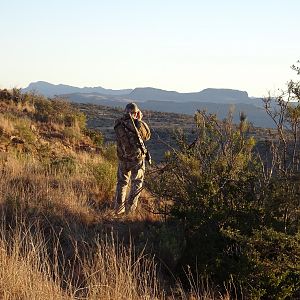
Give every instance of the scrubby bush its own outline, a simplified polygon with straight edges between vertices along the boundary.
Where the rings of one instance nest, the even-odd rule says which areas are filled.
[[[118,160],[117,155],[116,144],[114,143],[109,143],[102,148],[102,154],[105,159],[112,163],[116,165]]]
[[[16,120],[14,125],[16,133],[20,139],[21,138],[24,142],[31,144],[35,142],[36,138],[35,134],[32,131],[30,125],[31,127],[31,122],[27,119],[23,118],[23,119]]]
[[[95,146],[99,147],[103,147],[104,141],[104,137],[102,133],[99,130],[87,128],[84,131],[85,135],[91,138],[91,139]]]
[[[108,161],[104,161],[98,164],[96,164],[90,165],[90,169],[92,173],[96,180],[98,187],[102,194],[102,199],[106,199],[106,201],[107,201],[113,198],[114,191],[116,183],[116,175],[117,169],[115,164]]]
[[[153,194],[167,203],[169,216],[184,226],[186,246],[182,251],[177,267],[178,274],[185,278],[185,266],[190,266],[194,273],[204,274],[220,285],[231,280],[240,283],[243,288],[240,292],[252,299],[285,299],[299,296],[300,271],[299,262],[300,242],[297,237],[299,230],[299,192],[297,179],[281,172],[280,168],[274,165],[272,176],[267,181],[265,175],[266,165],[258,151],[255,140],[249,133],[249,126],[243,114],[239,125],[233,124],[231,116],[221,122],[216,116],[199,110],[195,116],[197,131],[197,137],[191,144],[182,133],[178,135],[178,148],[167,154],[162,176],[153,176],[148,185]],[[273,144],[273,148],[269,150],[270,160],[274,159],[272,149],[277,146]]]
[[[46,122],[52,123],[51,122],[65,125],[67,127],[79,127],[80,129],[84,129],[86,125],[86,119],[85,115],[77,110],[68,102],[62,99],[58,99],[48,100],[44,98],[36,98],[35,103],[36,110],[34,115],[37,121]]]

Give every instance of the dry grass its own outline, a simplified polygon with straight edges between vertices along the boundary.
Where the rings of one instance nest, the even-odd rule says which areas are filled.
[[[80,159],[88,165],[80,164],[75,171],[70,173],[68,169],[62,169],[58,172],[49,166],[45,167],[41,162],[31,157],[4,156],[0,160],[1,173],[0,180],[0,204],[4,215],[1,219],[7,218],[0,230],[0,299],[158,299],[158,288],[154,260],[142,255],[135,257],[131,249],[126,250],[125,246],[119,245],[111,239],[101,240],[96,232],[88,232],[88,227],[98,222],[101,218],[101,213],[92,207],[89,202],[94,195],[101,194],[96,181],[89,169],[91,163],[100,163],[96,158],[89,159],[83,155]],[[46,236],[46,232],[51,233],[52,237]],[[81,237],[86,237],[86,243]]]
[[[38,223],[30,225],[19,218],[16,222],[17,226],[12,229],[7,229],[3,221],[0,231],[0,296],[2,300],[15,299],[33,299],[44,300],[53,299],[78,299],[95,300],[99,299],[112,300],[137,300],[141,299],[148,300],[178,299],[187,300],[228,300],[232,299],[227,293],[225,296],[215,293],[207,281],[190,279],[191,288],[190,292],[186,292],[180,283],[166,295],[165,291],[161,286],[154,257],[141,253],[135,256],[133,248],[128,248],[119,243],[111,236],[104,239],[96,239],[94,247],[88,246],[84,247],[84,254],[78,254],[83,251],[75,243],[75,259],[67,260],[61,255],[59,250],[63,247],[60,243],[58,236],[50,246],[55,251],[49,256],[49,243],[46,239]]]
[[[5,229],[5,224],[2,224],[0,235],[0,295],[1,299],[68,299],[66,294],[52,275],[55,271],[47,256],[46,252],[45,243],[39,235],[37,231],[33,236],[28,229],[22,227],[22,223],[13,231],[8,232]]]
[[[25,111],[30,113],[34,113],[35,112],[35,108],[33,103],[27,102],[21,103],[23,102],[19,102],[18,104],[17,102],[17,109],[20,111]]]
[[[97,250],[93,259],[89,259],[85,264],[85,273],[87,278],[88,290],[87,299],[158,299],[162,299],[165,297],[159,288],[155,262],[153,258],[145,256],[142,253],[137,256],[133,255],[131,250],[115,243],[111,245],[107,242],[101,241],[97,243]]]
[[[112,244],[107,240],[98,240],[95,250],[86,248],[86,254],[84,259],[78,257],[67,266],[68,272],[61,269],[62,259],[56,251],[50,259],[47,242],[38,227],[34,224],[31,228],[19,219],[18,226],[12,230],[6,230],[3,225],[0,231],[0,299],[109,299],[113,300],[124,299],[162,299],[157,285],[156,270],[152,259],[141,255],[134,257],[124,246]],[[57,243],[53,246],[58,248],[62,247],[57,239]],[[91,257],[89,251],[96,253]]]
[[[14,130],[15,130],[13,122],[9,118],[2,114],[0,114],[0,132],[5,133],[3,134],[9,135],[13,134]]]
[[[0,163],[0,168],[3,170],[0,179],[0,204],[9,201],[11,205],[14,198],[14,205],[29,208],[39,208],[47,213],[51,213],[50,207],[62,209],[63,208],[67,209],[73,215],[91,215],[93,213],[88,202],[91,198],[96,197],[95,201],[102,202],[110,200],[104,199],[99,195],[103,194],[103,187],[100,187],[97,181],[89,168],[92,165],[102,164],[98,160],[92,158],[90,162],[86,159],[86,163],[77,165],[75,159],[74,165],[70,165],[68,161],[60,161],[56,164],[50,165],[45,165],[38,160],[30,156],[23,156],[19,157],[10,155],[3,154]],[[110,189],[107,194],[114,192]]]
[[[0,299],[100,299],[117,300],[150,299],[226,299],[217,294],[208,286],[198,285],[198,280],[191,282],[191,290],[187,293],[180,284],[175,290],[168,286],[168,294],[160,284],[162,280],[157,271],[156,260],[143,252],[136,253],[131,243],[124,245],[118,242],[115,234],[107,236],[107,232],[118,232],[117,227],[124,228],[124,222],[143,224],[143,220],[151,220],[151,215],[126,218],[120,220],[106,219],[110,211],[104,205],[112,202],[111,198],[103,198],[109,194],[94,176],[91,166],[99,166],[105,162],[102,158],[80,154],[75,168],[70,169],[68,164],[58,169],[50,165],[46,165],[30,155],[15,155],[9,154],[0,155],[0,202],[3,222],[0,231]],[[105,168],[105,173],[111,169]]]

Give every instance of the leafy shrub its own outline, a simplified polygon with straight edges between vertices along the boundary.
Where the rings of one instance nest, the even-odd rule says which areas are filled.
[[[194,273],[199,273],[211,277],[214,282],[220,285],[233,279],[241,284],[246,295],[252,299],[282,299],[298,297],[299,264],[300,242],[296,236],[299,231],[299,213],[294,213],[299,201],[299,191],[290,177],[278,177],[278,172],[270,181],[265,181],[263,164],[255,153],[255,139],[248,134],[249,126],[243,116],[239,125],[233,125],[231,116],[221,122],[216,116],[199,110],[195,117],[198,137],[190,144],[184,135],[178,135],[178,149],[167,154],[162,176],[153,175],[147,187],[160,199],[164,199],[169,206],[169,216],[184,226],[186,245],[177,266],[177,272],[184,278],[186,274],[182,270],[189,266]]]
[[[247,129],[246,124],[241,124],[241,127],[235,128],[230,117],[221,123],[217,120],[215,115],[207,115],[203,112],[199,112],[196,116],[199,136],[195,141],[192,146],[187,143],[184,136],[179,137],[178,143],[180,148],[179,150],[169,154],[167,158],[167,167],[162,177],[156,177],[152,179],[159,185],[159,189],[153,191],[163,198],[171,197],[173,201],[171,209],[171,213],[178,218],[183,219],[196,219],[199,214],[205,214],[208,218],[217,211],[222,213],[243,207],[251,207],[252,202],[254,195],[247,192],[254,187],[254,182],[255,178],[254,173],[256,167],[252,157],[252,152],[255,142],[252,137],[246,137],[245,133]]]
[[[81,133],[77,128],[71,127],[65,127],[63,131],[63,135],[71,141],[74,142],[77,140],[80,140],[81,136],[82,137]]]
[[[284,299],[288,298],[295,299],[299,297],[300,295],[300,237],[299,233],[295,235],[288,235],[284,233],[276,231],[271,228],[262,228],[262,230],[255,230],[252,236],[246,239],[245,236],[243,243],[245,251],[251,265],[251,271],[248,280],[251,284],[248,288],[250,289],[250,293],[258,299],[261,297],[271,299]]]
[[[145,249],[145,244],[149,249],[148,251],[155,253],[168,267],[173,273],[178,263],[181,258],[186,246],[186,242],[184,234],[183,227],[175,222],[165,222],[167,223],[156,224],[148,227],[146,231],[143,231],[139,234],[137,248]]]
[[[86,119],[85,115],[77,110],[68,102],[61,99],[48,100],[43,98],[39,99],[36,99],[35,104],[36,110],[34,115],[37,120],[43,122],[51,122],[56,123],[63,124],[67,127],[79,127],[79,129],[84,129],[86,125]]]
[[[114,164],[116,164],[118,160],[117,156],[116,145],[117,144],[112,143],[108,143],[110,144],[104,145],[106,146],[102,148],[102,154],[105,159]]]
[[[89,137],[90,137],[95,146],[100,147],[102,147],[104,142],[104,137],[102,133],[98,130],[94,129],[88,129],[88,128],[84,130],[84,134]]]
[[[107,200],[112,198],[114,194],[114,191],[116,183],[116,174],[117,170],[116,165],[108,161],[104,161],[96,165],[90,165],[89,168],[90,168],[92,173],[96,180],[100,191],[101,191],[103,199]]]
[[[36,138],[35,134],[32,131],[30,127],[31,124],[29,120],[23,119],[19,119],[21,120],[17,120],[15,124],[15,128],[20,138],[26,142],[31,144],[35,142]]]

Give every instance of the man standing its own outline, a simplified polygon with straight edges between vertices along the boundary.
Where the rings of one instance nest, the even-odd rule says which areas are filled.
[[[143,114],[135,103],[128,103],[125,108],[124,116],[116,120],[114,128],[116,134],[117,144],[117,154],[119,161],[117,177],[117,184],[115,196],[115,210],[116,214],[129,213],[135,211],[141,191],[143,183],[145,171],[145,158],[146,154],[143,148],[143,141],[149,140],[151,135],[148,125],[142,121]],[[131,179],[131,186],[129,196],[126,202],[126,193],[129,182]]]

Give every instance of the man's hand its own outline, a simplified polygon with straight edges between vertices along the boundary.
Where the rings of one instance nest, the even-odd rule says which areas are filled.
[[[137,120],[141,121],[143,116],[142,112],[139,110],[137,113]]]

